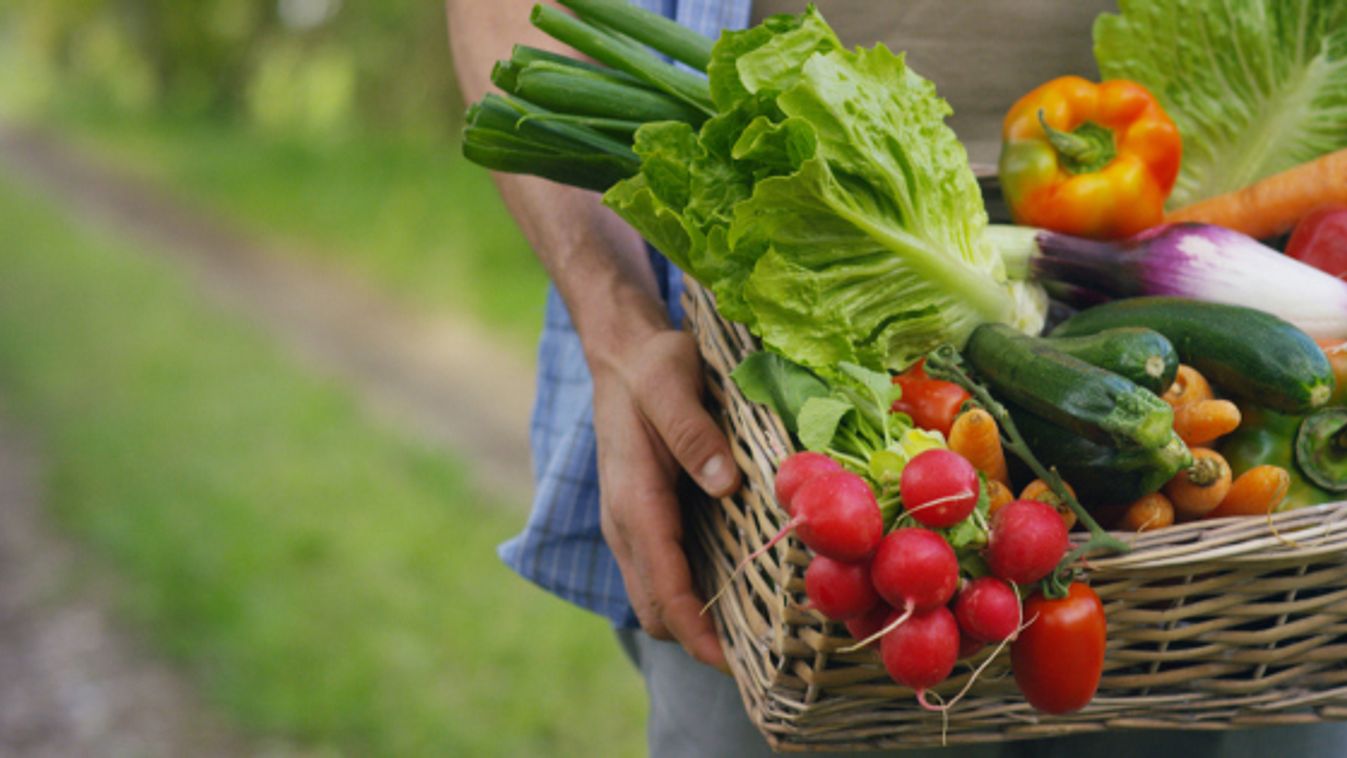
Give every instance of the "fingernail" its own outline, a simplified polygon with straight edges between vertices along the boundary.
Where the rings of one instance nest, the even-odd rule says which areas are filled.
[[[725,456],[721,453],[711,457],[702,467],[699,478],[706,490],[711,493],[719,493],[729,488],[732,481],[732,474]]]

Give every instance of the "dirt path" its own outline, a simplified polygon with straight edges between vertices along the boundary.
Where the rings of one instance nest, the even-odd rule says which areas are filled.
[[[260,749],[236,736],[221,719],[205,707],[181,675],[143,649],[112,620],[108,582],[92,577],[86,560],[73,545],[55,535],[47,525],[40,498],[40,466],[33,449],[0,414],[0,749],[0,755],[25,757],[122,756],[153,758],[176,756],[226,756],[254,754]]]
[[[533,392],[533,368],[529,361],[459,320],[427,318],[406,311],[353,278],[274,250],[171,196],[167,191],[73,151],[70,146],[39,132],[0,126],[0,164],[78,215],[113,228],[120,235],[144,242],[147,253],[162,254],[188,267],[206,293],[264,326],[318,371],[350,384],[377,415],[432,442],[450,448],[469,463],[479,482],[508,502],[527,503],[531,490],[527,438],[529,402]]]

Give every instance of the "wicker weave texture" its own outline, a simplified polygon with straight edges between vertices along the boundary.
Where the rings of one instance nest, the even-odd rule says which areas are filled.
[[[731,580],[733,569],[743,556],[765,544],[787,519],[772,499],[774,465],[793,449],[790,437],[774,413],[745,399],[728,374],[757,345],[745,328],[721,320],[709,292],[689,280],[685,301],[689,327],[696,335],[707,366],[708,393],[745,475],[745,486],[737,495],[691,511],[691,550],[697,578],[707,595],[732,582],[713,610],[738,685],[752,719],[774,747],[781,750],[889,748],[994,741],[1110,729],[1147,728],[1220,729],[1347,719],[1347,503],[1324,505],[1261,518],[1234,518],[1195,522],[1123,537],[1133,544],[1130,553],[1093,562],[1089,581],[1104,602],[1110,628],[1103,681],[1093,702],[1080,712],[1056,718],[1038,713],[1023,701],[1009,674],[1008,654],[999,655],[949,715],[944,739],[941,716],[918,708],[911,691],[892,682],[874,651],[837,652],[854,642],[842,626],[804,609],[803,573],[810,556],[797,540],[788,537]],[[949,698],[965,685],[971,669],[960,663],[954,676],[935,691]]]

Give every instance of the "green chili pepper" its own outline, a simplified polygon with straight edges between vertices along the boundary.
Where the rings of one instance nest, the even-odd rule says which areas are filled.
[[[1290,476],[1290,485],[1287,495],[1277,510],[1285,510],[1339,500],[1342,496],[1318,486],[1304,475],[1302,468],[1297,464],[1295,450],[1297,434],[1305,417],[1279,413],[1256,405],[1246,404],[1241,406],[1242,421],[1238,429],[1223,438],[1218,449],[1226,459],[1235,477],[1258,465],[1268,464],[1279,466],[1287,470]]]
[[[1347,407],[1329,407],[1311,413],[1300,423],[1295,442],[1295,459],[1305,476],[1321,488],[1337,493],[1347,492]]]

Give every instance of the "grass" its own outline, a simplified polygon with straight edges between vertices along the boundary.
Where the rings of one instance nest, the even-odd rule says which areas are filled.
[[[348,269],[417,308],[472,315],[523,349],[530,348],[540,330],[546,275],[503,206],[486,171],[465,161],[450,141],[367,135],[339,139],[275,135],[221,123],[156,116],[119,117],[103,111],[53,108],[48,122],[96,153],[178,192],[182,197],[260,235],[286,243],[283,247]]]
[[[473,489],[462,466],[364,417],[347,391],[304,370],[251,323],[202,301],[181,271],[100,229],[81,225],[0,176],[0,225],[7,239],[0,260],[0,395],[20,422],[38,432],[49,472],[47,494],[53,514],[91,550],[93,565],[120,576],[122,610],[162,649],[185,666],[208,697],[253,733],[280,735],[320,749],[362,755],[619,755],[643,753],[641,685],[602,620],[564,605],[509,573],[494,556],[494,546],[521,526],[520,510]],[[427,209],[438,202],[409,191],[399,202]],[[276,213],[263,200],[238,198],[258,214]]]

